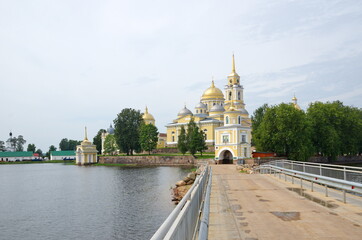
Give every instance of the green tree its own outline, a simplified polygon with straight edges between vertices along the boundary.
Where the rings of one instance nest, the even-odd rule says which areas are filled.
[[[38,149],[34,152],[37,153],[38,153],[41,158],[43,155],[43,153],[41,149]]]
[[[26,141],[23,137],[22,134],[21,136],[20,134],[16,140],[16,151],[23,151],[24,149],[23,145],[27,142]]]
[[[300,160],[307,161],[313,152],[311,141],[311,135],[310,126],[305,113],[303,111],[295,109],[291,104],[283,103],[266,109],[264,116],[260,124],[256,130],[254,130],[254,135],[256,148],[260,151],[270,151],[275,152],[279,155],[282,155],[294,160]]]
[[[10,145],[16,152],[17,142],[17,138],[15,137],[11,137],[9,138],[10,144]]]
[[[97,134],[93,139],[93,144],[96,145],[96,150],[97,148],[98,153],[101,153],[102,149],[102,133],[106,133],[106,130],[104,129],[100,129]]]
[[[156,149],[158,140],[158,131],[157,127],[152,124],[148,124],[142,123],[140,127],[140,143],[141,147],[144,151],[148,151],[149,154],[151,154],[151,151],[155,149]]]
[[[178,144],[177,146],[179,150],[183,155],[187,152],[188,148],[187,143],[186,131],[184,126],[183,125],[181,126],[180,135],[178,137]]]
[[[253,137],[251,142],[252,146],[255,146],[254,142],[259,140],[256,138],[260,136],[258,134],[254,135],[255,131],[256,133],[260,125],[263,120],[266,111],[269,107],[268,104],[265,104],[260,107],[256,109],[251,117],[252,125],[252,133]]]
[[[195,155],[199,148],[199,129],[194,121],[194,120],[192,117],[190,121],[188,124],[186,137],[187,141],[187,148],[191,155],[195,157]]]
[[[46,156],[49,160],[50,158],[50,153],[51,151],[55,151],[58,149],[53,145],[52,144],[49,148],[48,153],[47,151]]]
[[[128,155],[133,155],[133,151],[139,152],[141,149],[139,138],[139,131],[140,127],[143,122],[142,116],[139,110],[132,109],[130,108],[126,108],[121,111],[117,116],[117,117],[114,121],[115,132],[115,136],[117,144],[120,148],[120,150]]]
[[[117,145],[116,140],[114,135],[109,134],[109,135],[106,136],[104,143],[104,153],[112,155],[114,155],[117,150]]]
[[[57,148],[53,145],[52,144],[49,148],[49,152],[52,151],[57,151]]]
[[[0,152],[4,152],[6,150],[4,141],[0,141]]]
[[[346,154],[350,155],[360,153],[360,143],[362,136],[362,115],[360,109],[347,106],[344,106],[342,102],[338,101],[324,103],[320,102],[311,103],[307,111],[307,115],[312,127],[312,143],[315,148],[315,152],[323,156],[327,156],[330,162],[331,161],[335,160],[338,155]]]
[[[208,149],[207,145],[206,144],[206,140],[205,142],[206,137],[204,131],[203,131],[200,129],[199,133],[198,131],[197,140],[198,144],[197,145],[197,151],[200,152],[201,156],[202,156],[203,151]]]
[[[35,144],[28,144],[27,151],[30,151],[34,153],[36,151],[36,147]]]
[[[81,141],[73,140],[69,139],[69,141],[67,138],[63,138],[59,144],[59,147],[61,151],[74,150],[76,150],[76,146],[81,144]]]
[[[64,138],[60,141],[59,146],[60,150],[63,151],[68,150],[69,148],[69,142],[67,138]]]

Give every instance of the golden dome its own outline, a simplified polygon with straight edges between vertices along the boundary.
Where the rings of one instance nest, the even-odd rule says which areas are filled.
[[[218,88],[214,86],[214,81],[212,81],[212,86],[205,90],[205,91],[202,96],[201,100],[214,99],[224,99],[224,96],[221,90]]]
[[[155,120],[153,116],[151,115],[153,114],[148,113],[148,109],[146,106],[145,112],[142,116],[143,120],[145,120],[146,122],[146,120],[150,121],[150,120],[154,121]]]
[[[294,94],[294,97],[292,99],[293,104],[295,109],[300,110],[302,109],[300,107],[297,103],[297,99]]]

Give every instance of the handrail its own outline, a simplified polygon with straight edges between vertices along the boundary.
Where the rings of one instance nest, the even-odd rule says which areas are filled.
[[[357,167],[353,167],[353,170],[348,169],[350,166],[339,166],[334,169],[334,165],[326,164],[317,164],[313,163],[299,162],[287,160],[276,160],[263,164],[253,170],[258,171],[261,173],[279,173],[287,175],[291,177],[294,184],[294,178],[298,178],[301,179],[301,186],[302,184],[302,180],[306,180],[311,182],[311,187],[313,192],[313,183],[324,185],[326,188],[326,196],[328,196],[327,187],[331,187],[343,190],[343,202],[346,203],[346,192],[350,192],[357,193],[360,197],[362,193],[362,168]]]
[[[208,239],[208,233],[209,219],[210,203],[211,185],[212,173],[212,169],[210,169],[208,185],[206,191],[204,204],[202,213],[202,217],[199,231],[198,240],[204,240]]]
[[[176,207],[167,218],[156,232],[152,237],[151,240],[169,239],[169,236],[171,236],[173,231],[176,229],[186,211],[189,207],[192,201],[194,202],[197,201],[195,206],[200,206],[203,195],[205,186],[209,171],[209,167],[206,165],[201,173],[195,180],[192,186]],[[196,210],[199,211],[199,209]]]
[[[360,183],[342,180],[335,178],[328,177],[297,171],[283,168],[275,166],[272,166],[271,169],[274,169],[279,172],[285,174],[295,177],[303,178],[304,179],[309,181],[313,181],[315,183],[319,183],[325,185],[357,193],[362,194],[362,184]]]
[[[260,165],[260,167],[268,165],[277,166],[282,167],[286,169],[296,170],[302,172],[307,172],[313,174],[324,176],[341,179],[346,180],[353,182],[357,182],[362,183],[362,167],[353,167],[341,165],[322,164],[305,162],[301,162],[286,160],[276,160]]]

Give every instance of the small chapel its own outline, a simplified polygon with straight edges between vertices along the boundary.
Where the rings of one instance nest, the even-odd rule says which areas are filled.
[[[87,128],[85,128],[85,137],[81,144],[76,147],[76,164],[79,165],[87,165],[95,163],[97,163],[97,152],[96,145],[94,145],[88,140],[87,135]]]

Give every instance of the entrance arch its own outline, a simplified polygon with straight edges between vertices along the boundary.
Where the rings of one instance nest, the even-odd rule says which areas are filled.
[[[222,164],[233,164],[233,155],[231,151],[227,149],[226,149],[222,151],[221,151],[219,155],[219,163]]]

